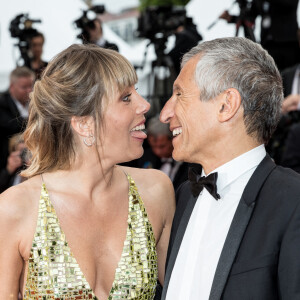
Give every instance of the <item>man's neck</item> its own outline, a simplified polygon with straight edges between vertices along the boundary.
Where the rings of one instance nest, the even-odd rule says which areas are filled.
[[[242,145],[242,144],[238,145],[238,143],[236,147],[223,147],[223,151],[213,151],[211,155],[208,155],[205,159],[201,159],[200,165],[201,164],[205,174],[209,174],[210,173],[214,170],[234,159],[247,152],[261,145],[262,144],[256,141],[250,142],[252,143]],[[214,155],[217,154],[219,155]]]

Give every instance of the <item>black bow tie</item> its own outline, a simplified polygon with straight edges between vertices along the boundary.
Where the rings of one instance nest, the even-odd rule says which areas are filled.
[[[216,183],[218,175],[218,173],[216,172],[209,175],[206,177],[204,176],[200,177],[197,181],[197,173],[194,168],[190,168],[188,174],[189,179],[191,186],[191,191],[194,197],[198,197],[198,196],[203,189],[205,187],[208,191],[216,200],[220,199],[220,196],[217,192],[217,188]]]

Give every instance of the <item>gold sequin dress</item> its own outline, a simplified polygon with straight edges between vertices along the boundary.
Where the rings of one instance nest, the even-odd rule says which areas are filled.
[[[44,300],[53,299],[74,299],[78,300],[83,299],[98,299],[90,287],[75,258],[72,253],[65,236],[60,226],[59,221],[53,206],[50,201],[48,192],[43,182],[39,205],[38,220],[29,259],[25,287],[24,295],[23,299],[40,299]],[[155,291],[158,276],[157,267],[157,262],[156,245],[152,227],[150,223],[142,200],[138,192],[136,185],[130,175],[127,175],[129,186],[129,200],[128,223],[126,238],[124,244],[122,254],[116,270],[114,281],[108,299],[154,299]]]

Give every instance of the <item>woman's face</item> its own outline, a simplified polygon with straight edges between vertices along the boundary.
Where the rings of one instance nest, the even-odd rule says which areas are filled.
[[[114,99],[109,99],[104,114],[103,130],[100,134],[100,156],[106,160],[111,161],[115,164],[118,163],[130,161],[141,157],[143,153],[143,149],[142,145],[144,140],[147,136],[143,131],[145,128],[145,113],[150,109],[150,104],[138,94],[134,86],[132,86],[125,89],[123,93],[117,93]]]

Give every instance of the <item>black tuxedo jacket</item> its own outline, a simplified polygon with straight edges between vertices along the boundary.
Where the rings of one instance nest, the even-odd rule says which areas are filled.
[[[119,49],[117,45],[113,43],[111,43],[107,41],[105,41],[105,43],[102,47],[106,49],[109,49],[114,50],[118,52],[119,52]]]
[[[286,97],[292,93],[292,87],[295,74],[298,67],[298,64],[291,67],[284,70],[283,70],[282,74],[283,86],[284,92],[284,96]]]
[[[299,173],[300,173],[300,123],[296,124],[294,124],[290,129],[287,138],[285,142],[285,149],[282,156],[281,165],[285,167],[288,167]]]
[[[257,168],[246,186],[233,219],[219,259],[210,294],[209,300],[270,300],[283,299],[287,300],[300,299],[300,176],[291,170],[276,166],[268,155],[267,155]],[[165,298],[173,268],[187,225],[195,204],[196,200],[190,193],[189,182],[185,182],[177,191],[178,203],[172,227],[167,259],[165,279],[162,300]]]
[[[26,120],[21,117],[16,105],[8,92],[4,92],[4,93],[0,95],[0,169],[6,167],[7,160],[8,154],[8,146],[9,138],[15,134],[19,133],[25,129],[26,124]]]
[[[297,14],[298,0],[253,0],[250,5],[250,8],[246,12],[246,18],[254,22],[255,18],[259,15],[262,17],[261,28],[261,44],[264,46],[268,41],[283,42],[297,41],[297,32],[298,28],[297,19]],[[264,22],[267,17],[271,18],[269,26],[263,26],[267,23]],[[266,13],[265,7],[266,5],[269,6]]]

